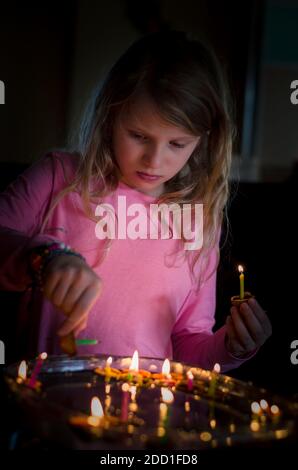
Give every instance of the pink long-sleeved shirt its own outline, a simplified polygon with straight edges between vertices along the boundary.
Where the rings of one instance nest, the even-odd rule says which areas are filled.
[[[224,371],[239,366],[244,360],[232,356],[225,347],[225,325],[213,334],[216,285],[216,270],[197,293],[191,278],[188,263],[175,260],[168,254],[177,249],[178,240],[115,238],[106,256],[94,269],[103,281],[102,294],[90,312],[87,327],[79,336],[83,338],[96,338],[99,342],[96,346],[82,347],[81,353],[102,353],[112,355],[131,355],[136,348],[141,356],[164,358],[166,357],[211,369],[217,361]],[[103,241],[98,239],[95,231],[96,223],[85,216],[79,194],[73,192],[64,197],[52,212],[45,229],[41,234],[42,222],[53,199],[74,175],[77,163],[75,156],[67,153],[55,152],[47,155],[28,169],[13,182],[0,197],[0,288],[4,290],[24,291],[20,315],[21,324],[25,332],[27,323],[39,321],[38,350],[53,353],[60,353],[56,332],[65,316],[36,290],[28,290],[31,280],[28,265],[28,253],[34,246],[53,241],[63,241],[82,254],[90,266],[94,265],[103,248]],[[103,202],[111,204],[117,213],[118,196],[125,196],[127,205],[139,203],[146,207],[155,201],[154,197],[144,194],[120,182],[116,191],[104,198]],[[211,252],[207,270],[211,273],[215,266],[215,252]]]

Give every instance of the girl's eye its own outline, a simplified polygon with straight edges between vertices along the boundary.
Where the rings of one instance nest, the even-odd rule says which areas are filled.
[[[133,132],[130,132],[131,137],[136,140],[141,141],[145,141],[146,139],[146,137],[144,135],[140,134],[137,133],[132,131]],[[184,144],[180,144],[175,142],[170,142],[171,145],[176,148],[179,149],[185,148],[185,146]]]
[[[144,140],[145,138],[143,135],[132,132],[130,134],[134,139],[139,140]]]
[[[173,142],[172,145],[177,148],[182,148],[180,149],[185,148],[185,145],[184,144],[180,144]]]

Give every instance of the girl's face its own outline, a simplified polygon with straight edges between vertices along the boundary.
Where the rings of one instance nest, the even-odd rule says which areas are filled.
[[[113,135],[113,151],[120,170],[120,179],[128,185],[146,194],[158,197],[164,192],[164,184],[178,173],[184,167],[201,138],[190,133],[186,129],[169,124],[159,115],[153,102],[149,97],[138,98],[129,108],[129,112],[120,114],[115,123]]]

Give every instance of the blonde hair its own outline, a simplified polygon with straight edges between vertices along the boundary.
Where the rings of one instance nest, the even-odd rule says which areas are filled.
[[[68,193],[75,190],[80,192],[86,216],[96,221],[90,203],[94,199],[102,198],[118,187],[117,164],[113,154],[112,144],[113,126],[117,116],[139,96],[145,93],[154,101],[160,114],[167,122],[185,128],[196,136],[201,135],[200,144],[193,152],[184,168],[170,180],[165,183],[165,190],[156,203],[195,203],[199,202],[204,204],[204,241],[203,248],[194,254],[191,265],[193,274],[197,262],[200,257],[203,266],[207,267],[210,251],[216,247],[217,253],[217,263],[213,270],[217,268],[219,257],[218,243],[229,192],[228,178],[231,164],[233,133],[232,107],[227,84],[223,71],[213,51],[201,42],[180,31],[156,32],[145,36],[133,43],[114,65],[93,98],[82,122],[77,143],[72,144],[71,150],[78,155],[78,167],[74,180],[63,189],[54,201],[50,210]],[[90,185],[93,180],[97,182],[97,190],[90,193]],[[42,226],[45,227],[49,212]]]

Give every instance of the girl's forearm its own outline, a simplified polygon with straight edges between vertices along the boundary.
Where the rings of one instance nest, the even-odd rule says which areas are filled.
[[[0,227],[0,290],[17,291],[24,291],[29,287],[32,281],[28,261],[28,255],[29,251],[36,246],[49,242],[58,240],[48,235],[39,235],[31,237],[22,232],[5,227]]]
[[[235,357],[228,352],[225,342],[226,331],[226,327],[224,326],[214,333],[206,331],[205,332],[193,333],[182,332],[172,337],[173,345],[173,360],[181,362],[185,362],[205,369],[212,370],[215,364],[220,363],[222,373],[238,367],[244,362],[252,356],[244,358],[239,358]]]

